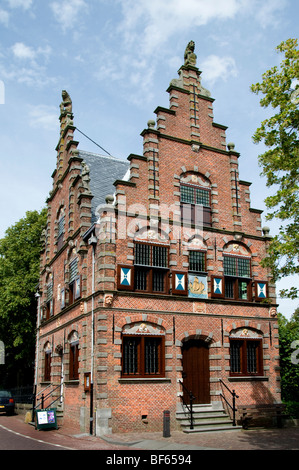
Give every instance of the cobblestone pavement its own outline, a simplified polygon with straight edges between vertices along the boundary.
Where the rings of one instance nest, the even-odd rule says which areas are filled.
[[[258,429],[218,432],[212,432],[198,433],[190,435],[177,431],[171,433],[171,437],[167,438],[163,438],[161,433],[131,434],[126,434],[109,436],[109,441],[115,443],[130,443],[134,448],[155,449],[162,449],[209,450],[299,450],[299,426],[279,429]]]
[[[255,429],[218,432],[209,432],[193,434],[192,435],[177,431],[171,432],[171,436],[164,439],[162,433],[134,433],[116,434],[100,437],[91,436],[87,434],[78,434],[73,429],[63,426],[57,430],[39,431],[35,430],[34,426],[25,423],[23,414],[10,417],[0,414],[0,425],[17,433],[25,435],[32,439],[39,439],[52,444],[56,446],[77,450],[104,450],[108,451],[127,450],[187,450],[299,450],[299,427],[287,427],[280,429]]]

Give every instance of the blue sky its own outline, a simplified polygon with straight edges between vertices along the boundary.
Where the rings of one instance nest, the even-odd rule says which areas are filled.
[[[282,60],[274,49],[285,39],[298,37],[299,0],[65,0],[61,2],[53,0],[0,0],[0,147],[1,169],[0,202],[0,237],[4,236],[5,230],[25,215],[27,210],[41,210],[52,186],[51,176],[56,164],[56,147],[59,136],[59,107],[62,89],[66,89],[72,98],[75,126],[116,157],[126,159],[130,153],[142,154],[142,139],[139,134],[155,116],[153,112],[157,106],[168,106],[167,88],[171,80],[178,77],[177,71],[183,63],[184,48],[191,39],[195,41],[198,67],[202,72],[202,84],[211,91],[214,101],[214,121],[228,126],[227,142],[233,141],[240,154],[240,178],[251,182],[251,203],[254,208],[265,209],[264,200],[269,191],[260,173],[257,157],[264,149],[252,143],[252,134],[269,112],[259,107],[259,98],[250,91],[250,85],[261,80],[262,73]],[[81,149],[101,153],[100,149],[76,131],[75,135]],[[299,302],[280,301],[280,312],[289,317]],[[273,235],[278,227],[265,221]],[[287,280],[277,285],[284,288],[291,280]]]

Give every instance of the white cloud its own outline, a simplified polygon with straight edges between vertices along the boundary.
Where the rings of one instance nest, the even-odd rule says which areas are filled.
[[[214,84],[218,79],[226,80],[230,76],[236,77],[238,74],[237,67],[235,61],[232,57],[227,56],[221,57],[214,55],[210,55],[201,63],[201,67],[204,71],[204,79],[210,83],[210,84]]]
[[[3,80],[8,81],[14,81],[18,83],[23,83],[30,86],[37,86],[41,87],[51,83],[55,82],[55,78],[49,76],[46,68],[46,64],[50,57],[52,50],[50,46],[34,48],[21,42],[17,42],[7,50],[0,54],[0,75]]]
[[[19,43],[15,43],[12,47],[12,51],[15,57],[19,59],[25,59],[33,60],[36,56],[36,51],[32,48],[28,46],[27,46],[23,43],[17,42]]]
[[[124,35],[126,42],[131,45],[135,42],[139,44],[143,54],[150,54],[154,52],[172,36],[189,28],[192,30],[197,27],[204,25],[213,20],[220,19],[225,20],[233,18],[249,0],[225,0],[225,9],[223,4],[223,0],[170,0],[166,1],[156,0],[140,0],[137,2],[134,0],[120,0],[123,12],[123,21],[121,25],[121,29]]]
[[[248,21],[260,29],[261,24],[271,23],[287,0],[150,0],[115,0],[119,6],[121,20],[111,33],[111,47],[108,39],[103,49],[98,51],[98,67],[95,67],[95,76],[100,80],[108,78],[112,81],[118,81],[122,87],[126,88],[126,96],[132,96],[130,91],[134,88],[136,101],[142,101],[150,96],[145,91],[149,88],[154,80],[158,61],[162,60],[172,68],[179,68],[183,63],[183,49],[181,56],[173,55],[173,45],[177,41],[181,42],[183,38],[187,41],[192,39],[196,40],[196,53],[200,62],[200,67],[204,72],[204,79],[212,85],[217,79],[225,80],[230,77],[236,77],[238,72],[234,56],[231,51],[222,56],[212,55],[203,60],[198,39],[201,29],[208,24],[213,35],[222,29],[222,23],[231,23],[232,28],[236,28],[236,22]],[[143,93],[146,98],[140,99],[136,96]],[[98,0],[99,2],[106,3],[106,0]],[[228,35],[226,41],[231,41]],[[116,41],[118,46],[113,48]]]
[[[46,130],[58,130],[58,112],[56,107],[52,106],[40,105],[35,106],[31,106],[29,112],[29,123],[32,127],[37,128],[42,128]]]
[[[64,2],[55,1],[50,4],[52,10],[55,18],[57,22],[61,25],[64,31],[65,31],[74,27],[78,20],[79,15],[85,8],[86,10],[88,6],[85,0],[64,0]]]
[[[6,26],[8,26],[9,18],[9,13],[6,11],[2,9],[0,9],[0,23],[1,23]]]
[[[288,0],[256,0],[252,6],[255,6],[255,10],[256,18],[263,28],[265,28],[269,26],[273,27],[277,27],[280,23],[281,19],[281,13],[286,6]]]
[[[14,9],[21,7],[25,10],[29,10],[33,4],[33,0],[6,0],[7,6],[7,8]],[[10,17],[10,13],[2,8],[0,8],[0,25],[1,23],[7,27],[9,23]]]
[[[11,48],[15,58],[22,60],[27,60],[34,61],[39,55],[44,56],[45,59],[48,59],[52,51],[51,46],[39,47],[37,49],[33,49],[33,48],[21,42],[16,42]]]

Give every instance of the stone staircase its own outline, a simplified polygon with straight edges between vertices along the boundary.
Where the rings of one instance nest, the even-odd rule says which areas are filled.
[[[232,421],[228,414],[225,411],[220,402],[216,404],[199,404],[193,405],[193,429],[190,429],[190,416],[186,407],[182,405],[179,406],[176,413],[176,418],[183,432],[188,433],[192,433],[216,431],[232,431],[241,429],[241,426],[233,426]]]

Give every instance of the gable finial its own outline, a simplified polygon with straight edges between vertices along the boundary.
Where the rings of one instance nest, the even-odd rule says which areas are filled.
[[[185,50],[184,59],[185,60],[184,65],[187,66],[187,65],[196,66],[196,62],[197,58],[196,54],[194,52],[195,48],[195,44],[194,41],[191,40],[188,44]]]
[[[66,90],[62,90],[62,102],[60,106],[61,113],[65,111],[68,113],[72,113],[72,101],[69,94]]]

